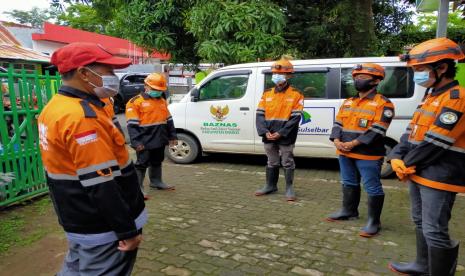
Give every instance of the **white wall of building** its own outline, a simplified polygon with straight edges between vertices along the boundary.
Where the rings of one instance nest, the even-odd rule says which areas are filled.
[[[56,50],[61,47],[67,45],[63,43],[51,42],[52,41],[37,40],[33,40],[32,43],[32,49],[39,52],[46,54],[51,56],[55,50]]]

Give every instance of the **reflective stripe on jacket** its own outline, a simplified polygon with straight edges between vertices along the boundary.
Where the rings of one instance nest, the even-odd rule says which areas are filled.
[[[338,139],[343,142],[349,142],[355,139],[362,143],[355,147],[349,152],[342,152],[337,150],[338,154],[357,159],[368,160],[380,160],[385,154],[385,148],[383,138],[385,136],[394,115],[394,106],[389,99],[373,90],[372,92],[363,98],[357,96],[345,100],[340,108],[333,126],[330,140]]]

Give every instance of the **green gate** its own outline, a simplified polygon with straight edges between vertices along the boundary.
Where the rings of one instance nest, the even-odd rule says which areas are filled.
[[[0,112],[0,207],[47,192],[46,180],[39,149],[39,138],[37,126],[37,118],[44,106],[57,91],[61,81],[59,75],[50,76],[48,72],[43,75],[30,73],[25,71],[16,72],[11,63],[7,72],[0,72],[0,78],[2,89]]]

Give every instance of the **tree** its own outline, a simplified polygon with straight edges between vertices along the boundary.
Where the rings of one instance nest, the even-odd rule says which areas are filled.
[[[98,15],[96,10],[91,6],[84,4],[75,4],[67,7],[63,12],[58,15],[58,24],[70,26],[75,28],[92,32],[101,33],[106,33],[106,22]]]
[[[231,0],[227,1],[215,0],[210,1],[203,1],[194,6],[188,15],[187,20],[187,26],[190,33],[192,33],[197,40],[196,47],[199,56],[204,60],[210,62],[223,62],[229,64],[254,61],[258,59],[274,59],[281,55],[284,51],[284,40],[282,36],[283,29],[285,25],[285,18],[278,6],[267,1],[254,0],[250,1],[239,1]]]
[[[35,28],[42,28],[43,23],[52,19],[55,20],[57,15],[55,11],[51,9],[42,9],[35,7],[28,11],[16,10],[16,9],[9,12],[3,12],[11,18],[21,24],[28,25]]]
[[[118,36],[126,38],[147,49],[170,53],[172,61],[182,63],[193,63],[197,64],[200,60],[195,47],[196,40],[188,30],[185,25],[189,11],[198,1],[192,0],[149,1],[143,0],[133,0],[128,3],[122,4],[119,6],[113,6],[112,13],[107,13],[108,17],[113,17],[114,24],[110,27],[112,33]],[[102,0],[100,3],[102,6],[96,7],[99,13],[107,0]]]
[[[275,3],[281,6],[286,16],[287,22],[284,33],[288,46],[296,48],[302,58],[357,56],[364,56],[377,53],[378,46],[374,31],[374,26],[372,10],[372,1],[366,0],[351,1],[347,0],[329,0],[325,1],[313,0],[276,0]]]
[[[375,27],[375,33],[378,40],[380,53],[386,55],[393,55],[398,54],[398,49],[392,50],[392,45],[394,41],[396,41],[401,33],[406,31],[413,26],[412,18],[414,13],[412,9],[412,4],[405,1],[385,0],[378,0],[373,2],[373,8]]]
[[[412,30],[423,31],[435,31],[437,27],[437,15],[434,13],[421,13],[417,18],[417,22]],[[464,29],[465,27],[465,22],[464,18],[463,11],[459,10],[455,10],[457,11],[450,12],[448,16],[448,21],[447,28]]]

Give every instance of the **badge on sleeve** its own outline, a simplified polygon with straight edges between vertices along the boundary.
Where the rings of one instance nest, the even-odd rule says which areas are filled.
[[[462,116],[464,114],[463,113],[457,110],[447,107],[443,107],[441,110],[440,114],[436,119],[434,123],[434,125],[447,130],[452,130],[458,122]]]
[[[385,109],[383,115],[388,118],[392,118],[393,116],[393,111],[390,109]]]
[[[364,128],[366,128],[368,125],[368,120],[366,119],[361,118],[360,120],[359,118],[359,127]]]
[[[441,114],[439,119],[443,124],[447,124],[448,125],[453,124],[457,122],[458,118],[457,114],[456,114],[452,112],[446,112]]]

